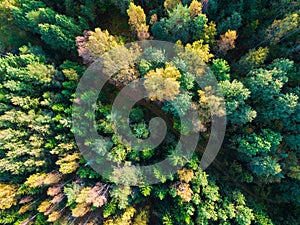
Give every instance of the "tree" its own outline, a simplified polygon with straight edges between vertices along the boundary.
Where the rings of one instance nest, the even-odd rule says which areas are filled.
[[[189,109],[191,108],[192,96],[187,93],[179,94],[179,95],[173,99],[172,104],[167,102],[164,105],[162,109],[167,112],[172,114],[173,115],[184,116]]]
[[[277,150],[279,145],[282,140],[282,136],[280,134],[268,129],[263,129],[260,134],[252,133],[243,138],[241,137],[237,139],[238,144],[239,142],[239,146],[237,149],[238,151],[243,153],[250,157],[257,155],[262,155],[275,154],[276,150]]]
[[[146,39],[150,36],[148,32],[149,28],[150,27],[146,25],[146,16],[143,9],[139,6],[137,6],[133,3],[131,2],[127,11],[128,17],[129,15],[129,20],[128,22],[131,27],[132,30],[137,33],[137,35],[141,41],[142,40]]]
[[[249,73],[247,81],[247,85],[252,93],[251,98],[258,114],[257,119],[261,120],[267,120],[271,121],[277,119],[283,119],[289,117],[294,111],[299,97],[292,93],[282,93],[283,86],[288,80],[286,68],[274,68],[271,64],[270,69],[261,69],[253,70]]]
[[[239,125],[243,125],[247,123],[252,121],[256,116],[257,115],[255,111],[246,103],[247,100],[250,96],[250,91],[246,88],[244,86],[240,81],[234,80],[231,82],[227,80],[219,82],[219,85],[225,100],[226,106],[226,114],[229,121],[234,124]]]
[[[124,209],[129,206],[129,202],[128,199],[132,192],[131,188],[128,186],[126,186],[118,185],[111,190],[110,195],[114,201],[116,201],[118,204],[118,208],[120,209]]]
[[[249,52],[240,59],[238,63],[239,63],[239,67],[241,68],[242,72],[248,72],[252,69],[257,68],[263,64],[267,57],[269,52],[269,50],[266,46],[265,48],[259,47],[257,50],[253,49],[249,50]]]
[[[276,59],[269,65],[268,66],[269,69],[275,69],[280,70],[286,73],[286,75],[288,78],[288,82],[289,86],[293,87],[295,83],[297,83],[298,82],[297,71],[298,70],[294,63],[295,62],[288,59],[280,58],[281,59]],[[294,92],[297,93],[297,92],[298,91]]]
[[[157,21],[159,22],[155,22],[151,27],[151,32],[155,38],[159,40],[170,41],[171,38],[166,26],[165,25],[165,21]]]
[[[234,30],[236,31],[241,27],[242,23],[242,18],[241,14],[237,12],[233,12],[231,16],[226,18],[225,20],[220,23],[218,23],[218,33],[223,33],[229,30]]]
[[[260,182],[268,183],[273,182],[279,179],[283,178],[284,173],[278,161],[286,157],[286,156],[282,151],[280,145],[283,139],[282,135],[269,129],[263,129],[258,133],[252,133],[245,135],[241,135],[234,138],[234,141],[237,146],[237,151],[246,155],[244,156],[240,155],[239,157],[241,161],[243,161],[247,163],[251,172],[256,175],[256,176]]]
[[[270,25],[266,31],[266,36],[272,45],[274,45],[281,41],[279,40],[287,35],[288,35],[296,29],[299,29],[299,13],[295,12],[288,15],[284,18],[281,20],[274,20],[271,26]]]
[[[41,35],[41,39],[52,48],[55,50],[62,49],[71,52],[75,49],[74,42],[75,44],[75,37],[81,33],[81,27],[77,24],[73,18],[58,14],[53,10],[51,8],[47,8],[45,4],[38,1],[33,1],[35,2],[25,3],[26,7],[22,5],[18,7],[14,7],[12,11],[14,18],[21,28],[25,29],[30,28],[32,33],[33,32]]]
[[[213,94],[213,89],[211,86],[207,86],[202,90],[198,90],[199,102],[199,112],[201,120],[203,123],[207,123],[211,120],[210,116],[216,116],[221,117],[226,115],[226,110],[223,104],[224,104],[224,99],[218,95],[214,93]]]
[[[120,9],[122,13],[126,14],[126,11],[129,7],[131,2],[133,1],[131,0],[121,0],[123,1],[116,0],[112,0],[111,2]]]
[[[35,188],[40,187],[44,184],[44,181],[47,175],[44,173],[40,174],[42,173],[35,173],[37,174],[33,174],[29,176],[24,184],[29,187],[31,188]]]
[[[136,212],[136,209],[132,207],[127,207],[129,208],[126,208],[125,212],[118,217],[115,218],[110,220],[106,220],[104,223],[104,225],[131,225],[132,223],[133,218]]]
[[[120,45],[117,41],[115,37],[109,34],[108,30],[103,31],[99,28],[96,28],[94,32],[89,32],[85,34],[88,35],[88,40],[85,46],[81,46],[83,47],[85,47],[88,51],[92,58],[95,60],[101,57],[104,53],[109,51],[109,50],[117,47]],[[78,45],[80,52],[82,47]]]
[[[0,39],[1,43],[0,47],[2,52],[6,48],[9,50],[13,48],[18,48],[27,43],[28,39],[26,32],[22,31],[17,25],[15,20],[13,19],[11,11],[12,8],[19,5],[18,1],[14,0],[4,0],[6,1],[1,1],[0,6],[0,21],[1,25],[0,32]]]
[[[190,13],[190,9],[186,6],[181,5],[183,4],[178,4],[172,11],[168,12],[168,19],[164,20],[163,21],[164,25],[169,33],[171,39],[175,42],[181,39],[183,43],[187,43],[190,38],[189,35],[189,23],[191,20]]]
[[[210,53],[209,45],[208,44],[204,44],[204,41],[202,40],[198,40],[200,41],[196,41],[191,44],[188,43],[185,47],[187,51],[189,51],[194,54],[195,54],[201,58],[204,62],[209,62],[210,60],[213,56],[214,55]]]
[[[141,24],[145,24],[146,22],[146,16],[143,9],[139,6],[137,6],[133,3],[130,3],[129,8],[127,11],[128,17],[129,15],[129,20],[128,22],[130,26],[131,26],[133,30],[137,30],[137,26],[138,28]]]
[[[147,66],[147,70],[145,67],[145,73],[150,71],[151,69],[153,70],[157,68],[162,68],[167,61],[167,57],[166,53],[163,49],[159,49],[152,47],[148,47],[150,48],[146,48],[143,52],[143,58],[147,61],[141,61],[141,63],[145,63],[145,66]]]
[[[149,219],[150,221],[149,214],[149,208],[147,207],[144,209],[143,209],[139,212],[138,213],[135,217],[134,220],[133,225],[145,225],[149,224]]]
[[[189,29],[191,34],[192,40],[198,40],[200,39],[207,40],[207,37],[205,37],[205,31],[206,31],[208,26],[207,25],[208,19],[205,14],[199,14],[197,17],[193,18],[191,22],[190,23],[190,29]]]
[[[64,174],[68,174],[72,173],[78,169],[79,165],[77,161],[80,158],[78,153],[75,153],[71,155],[66,155],[66,156],[60,159],[55,163],[60,166],[60,167],[59,171]]]
[[[214,44],[215,42],[215,37],[217,32],[216,25],[213,21],[210,21],[209,24],[204,24],[204,28],[202,33],[200,37],[200,39],[202,39],[207,43]]]
[[[173,11],[175,7],[176,9],[177,5],[182,4],[181,1],[182,0],[165,0],[164,4],[164,8],[169,12]]]
[[[136,45],[129,48],[124,47],[124,46],[113,49],[107,54],[102,57],[103,59],[104,67],[103,72],[108,76],[112,78],[112,80],[116,81],[118,87],[119,86],[123,86],[136,79],[139,77],[139,72],[135,68],[134,64],[138,61],[137,60],[141,55],[141,51],[140,46]]]
[[[178,175],[180,180],[186,182],[184,183],[189,183],[194,177],[194,172],[195,171],[191,170],[184,168],[184,169],[177,171]]]
[[[192,189],[191,189],[189,184],[185,183],[181,183],[181,185],[180,183],[177,189],[177,192],[178,196],[179,196],[184,200],[182,201],[189,202],[193,199],[192,198],[193,193]]]
[[[278,164],[277,160],[269,156],[265,156],[267,157],[257,157],[253,158],[251,164],[250,162],[250,167],[253,172],[259,176],[264,176],[266,177],[278,175],[282,170],[279,163]]]
[[[235,48],[235,41],[237,38],[236,31],[234,30],[228,30],[225,34],[220,36],[220,40],[217,41],[218,46],[220,51],[225,54],[227,53],[227,51],[232,49]]]
[[[190,15],[192,18],[198,16],[201,12],[202,14],[202,6],[201,2],[196,1],[198,0],[193,0],[190,5]]]
[[[230,67],[227,61],[222,59],[214,59],[213,61],[212,59],[212,64],[211,69],[213,73],[216,77],[218,81],[230,80],[230,76],[229,71],[230,73]]]
[[[216,32],[216,25],[212,22],[208,23],[208,19],[205,14],[201,14],[201,3],[194,1],[189,5],[191,6],[179,4],[170,11],[168,9],[168,16],[163,18],[159,21],[154,23],[151,28],[152,33],[155,38],[162,40],[175,42],[180,41],[185,44],[192,41],[197,41],[202,40],[206,43],[213,43]]]
[[[61,29],[59,26],[47,24],[40,24],[39,26],[40,30],[39,32],[41,35],[42,40],[46,42],[50,46],[54,49],[65,49],[69,51],[69,50],[74,49],[74,37],[73,35],[65,34]],[[79,34],[79,33],[80,32],[76,33]]]
[[[167,64],[165,69],[161,69],[161,68],[155,70],[151,70],[145,77],[147,79],[143,82],[145,87],[148,92],[149,98],[152,100],[160,100],[158,101],[171,100],[173,99],[179,94],[180,90],[179,92],[180,83],[176,80],[180,79],[181,75],[178,69],[170,64]]]
[[[39,168],[43,168],[47,163],[47,159],[49,152],[43,150],[47,140],[45,137],[51,137],[50,125],[52,116],[51,112],[51,106],[46,103],[51,101],[46,93],[52,93],[47,90],[52,82],[55,72],[54,67],[44,63],[44,57],[35,55],[29,52],[34,50],[26,47],[20,49],[20,56],[9,55],[0,59],[2,67],[1,72],[2,93],[7,97],[1,98],[0,102],[5,105],[6,111],[1,112],[0,119],[1,129],[1,136],[6,137],[1,144],[2,153],[0,161],[1,168],[0,170],[3,175],[7,173],[18,175],[21,177],[29,172],[35,172]]]
[[[17,198],[16,188],[14,185],[4,184],[0,184],[0,209],[3,210],[11,208],[12,206],[17,204],[17,203],[16,196]]]

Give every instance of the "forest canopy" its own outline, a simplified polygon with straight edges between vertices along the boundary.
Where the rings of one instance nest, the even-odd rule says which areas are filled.
[[[25,225],[69,224],[138,225],[204,225],[208,224],[271,225],[300,225],[300,60],[300,27],[299,23],[300,3],[295,0],[228,1],[220,0],[64,0],[1,0],[0,5],[0,224]],[[141,80],[147,95],[130,109],[128,118],[119,120],[120,127],[116,126],[112,112],[115,101],[123,89]],[[201,162],[216,119],[226,117],[226,133],[217,157],[207,169],[203,170]],[[97,96],[92,90],[76,95],[76,90],[84,76],[95,62],[103,62],[103,71],[112,74]],[[143,175],[133,166],[145,166],[157,163],[168,158],[168,168],[179,168],[173,173],[165,173],[165,168],[155,168],[151,172],[158,182],[154,184],[142,183]],[[152,119],[157,117],[165,121],[166,134],[161,143],[153,148],[144,142],[154,134]],[[177,48],[177,56],[172,58],[164,48],[148,46],[144,43],[152,41],[171,44]],[[181,137],[196,140],[194,153],[188,156],[186,148],[177,146]],[[111,174],[99,173],[93,165],[104,165],[104,157],[113,167]],[[116,130],[126,128],[130,128],[124,132],[136,139],[136,145],[127,142]],[[80,126],[74,126],[74,115],[82,115]],[[97,139],[89,136],[92,125],[99,135]],[[82,147],[87,148],[93,157],[88,157],[81,151]],[[205,74],[212,74],[215,80],[206,79]],[[80,144],[76,137],[85,138]],[[191,116],[196,111],[197,120]],[[92,124],[84,122],[95,119]],[[92,110],[84,110],[86,105]],[[92,105],[91,99],[97,99]],[[202,66],[195,67],[195,62]]]

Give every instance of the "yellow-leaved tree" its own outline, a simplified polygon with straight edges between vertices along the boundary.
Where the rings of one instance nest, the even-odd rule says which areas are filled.
[[[198,16],[201,12],[202,14],[202,6],[201,2],[196,1],[198,0],[193,0],[190,5],[190,15],[192,18]]]
[[[148,31],[149,30],[149,26],[146,23],[146,16],[143,9],[139,6],[137,6],[133,3],[131,2],[128,10],[127,11],[128,17],[129,15],[129,20],[128,22],[131,27],[132,31],[136,32],[137,35],[140,40],[142,40],[146,39],[150,37],[150,35]]]
[[[96,28],[94,32],[90,32],[90,35],[87,42],[86,47],[89,51],[91,55],[94,59],[97,58],[98,58],[104,54],[106,52],[107,52],[112,49],[119,46],[120,44],[114,36],[110,35],[108,31],[106,30],[102,31],[100,28]]]
[[[191,51],[190,52],[195,54],[199,56],[204,62],[209,62],[210,60],[213,56],[214,55],[210,53],[210,49],[208,44],[204,44],[204,42],[201,38],[199,41],[196,41],[191,44],[188,43],[185,47],[187,51]],[[177,44],[181,44],[180,40]]]
[[[237,35],[235,30],[228,30],[225,34],[221,35],[220,38],[217,42],[219,49],[219,50],[225,54],[227,53],[227,51],[232,49],[235,48],[235,40],[237,39]]]
[[[136,209],[132,207],[128,207],[123,214],[118,217],[117,218],[108,220],[104,222],[104,225],[131,225],[132,223],[133,218],[136,212]]]
[[[55,163],[60,166],[60,167],[59,171],[64,174],[68,174],[72,173],[77,170],[77,169],[79,166],[78,159],[79,161],[80,157],[78,153],[75,153],[71,155],[67,155],[67,156],[60,159]]]
[[[17,193],[16,192],[16,188],[14,185],[6,184],[0,184],[0,209],[3,210],[11,208],[14,205],[16,205],[16,197]]]
[[[154,72],[154,70],[149,71],[147,75],[146,73],[144,84],[145,87],[148,92],[148,95],[151,100],[157,100],[161,101],[166,100],[171,100],[175,98],[180,92],[180,82],[178,81],[181,77],[181,75],[179,71],[176,67],[169,63],[166,63],[166,67],[164,69],[162,68],[157,68]]]

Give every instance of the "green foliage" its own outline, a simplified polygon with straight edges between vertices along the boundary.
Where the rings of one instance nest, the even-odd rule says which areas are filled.
[[[227,61],[226,61],[222,59],[213,59],[211,69],[212,71],[216,77],[218,81],[230,80],[230,76],[229,71],[230,73],[230,67]]]
[[[272,64],[269,69],[260,69],[251,71],[248,75],[247,85],[252,93],[251,97],[255,105],[255,109],[258,113],[258,119],[263,120],[271,120],[288,118],[294,111],[298,101],[298,96],[292,93],[283,93],[282,91],[284,84],[286,84],[288,80],[286,68],[287,69],[288,67],[283,66],[287,64],[281,64],[282,68],[279,68],[279,64],[277,60],[274,67]]]
[[[264,154],[262,155],[273,154],[277,151],[278,146],[282,140],[282,136],[280,134],[268,129],[263,129],[260,134],[252,133],[248,135],[245,137],[240,137],[237,141],[239,144],[238,151],[243,153],[250,157],[252,156]]]
[[[182,94],[181,94],[174,99],[171,103],[169,102],[168,102],[164,105],[162,109],[166,112],[170,113],[176,116],[180,116],[180,117],[185,115],[187,111],[188,110],[190,109],[192,100],[192,96],[186,93]]]
[[[150,48],[146,48],[143,53],[143,58],[147,61],[145,62],[149,63],[150,67],[147,72],[151,69],[159,68],[163,67],[165,62],[167,61],[166,54],[163,50],[154,48],[152,47],[148,47]]]
[[[70,206],[74,203],[75,203],[77,197],[81,190],[82,189],[80,185],[78,184],[72,183],[74,184],[67,184],[64,188],[64,192],[67,197],[67,202],[66,206]]]
[[[149,196],[151,194],[152,186],[142,186],[141,188],[140,186],[141,192],[144,196]]]
[[[99,178],[99,174],[92,169],[88,167],[87,168],[81,167],[80,167],[77,172],[77,173],[80,177],[81,178],[87,178],[92,179]]]
[[[240,59],[239,64],[241,65],[239,65],[242,69],[243,71],[247,71],[247,72],[252,69],[257,68],[263,64],[267,57],[269,51],[268,48],[263,48],[261,47],[256,50],[251,49],[247,54]]]
[[[13,48],[18,48],[27,43],[29,37],[27,36],[26,32],[22,31],[19,27],[18,28],[16,22],[12,19],[11,10],[13,7],[18,5],[18,1],[14,0],[4,0],[6,1],[1,1],[0,6],[0,22],[1,26],[0,31],[0,43],[1,41],[0,47],[1,51],[7,48],[9,50]]]
[[[256,175],[259,181],[268,183],[273,182],[277,179],[283,178],[283,173],[282,166],[279,161],[283,159],[287,156],[281,149],[281,144],[283,140],[283,136],[278,133],[273,131],[269,129],[263,129],[258,133],[252,132],[249,128],[250,134],[239,136],[234,138],[234,141],[237,146],[237,151],[246,155],[239,155],[241,161],[247,162],[249,170],[255,175]]]
[[[275,69],[280,70],[284,72],[288,78],[288,82],[292,85],[291,86],[298,82],[299,80],[297,79],[299,79],[297,75],[297,69],[293,61],[289,60],[290,59],[286,59],[280,58],[282,59],[276,59],[267,67],[270,69]]]
[[[109,202],[109,203],[105,205],[103,213],[103,217],[106,218],[112,215],[116,212],[117,204],[114,202],[113,201]]]
[[[132,1],[133,0],[120,0],[122,1],[118,0],[112,0],[111,2],[119,8],[121,12],[125,14],[127,9],[128,9],[130,4]]]
[[[165,20],[160,21],[156,22],[151,26],[151,32],[154,36],[155,38],[159,40],[170,41],[170,36],[167,29],[165,25]]]
[[[118,208],[121,209],[125,209],[129,204],[128,199],[131,193],[131,188],[127,186],[121,187],[123,186],[117,186],[111,191],[110,195],[111,194],[112,199],[118,202]]]
[[[233,30],[237,30],[241,27],[242,23],[242,18],[241,14],[237,12],[234,12],[230,15],[232,16],[227,17],[224,21],[218,24],[218,33],[224,33],[228,30],[230,29]]]
[[[138,123],[140,124],[135,124],[133,127],[133,132],[137,138],[144,139],[148,138],[149,134],[149,132],[147,128],[147,125],[144,123]]]
[[[290,14],[281,20],[274,20],[271,26],[270,25],[266,31],[266,36],[272,45],[274,45],[278,43],[284,36],[288,35],[296,29],[298,29],[300,28],[299,23],[299,11],[297,11],[295,12]]]
[[[212,0],[207,1],[185,0],[150,1],[66,0],[3,0],[0,4],[0,179],[0,224],[102,224],[106,225],[189,224],[241,224],[282,225],[299,224],[300,190],[299,159],[300,155],[299,56],[299,3],[293,0],[272,1]],[[89,136],[83,144],[98,156],[88,160],[82,159],[73,133],[85,138],[90,128],[88,123],[77,129],[72,126],[72,113],[81,112],[82,107],[72,107],[73,103],[88,104],[95,93],[88,91],[78,99],[74,94],[81,77],[89,64],[99,59],[108,51],[112,51],[112,58],[104,64],[105,73],[115,74],[103,89],[94,105],[98,137],[95,141]],[[146,139],[152,135],[147,125],[153,117],[164,117],[167,127],[167,135],[161,144],[154,149],[142,144],[142,140],[135,146],[124,142],[124,138],[116,132],[111,113],[112,104],[120,88],[142,77],[150,97],[136,104],[130,113],[129,125],[120,121],[137,139]],[[216,116],[223,116],[227,113],[227,132],[219,156],[205,173],[199,165],[211,132],[211,123]],[[141,41],[148,38],[176,42],[186,51],[174,58],[161,49],[133,46],[129,49],[120,46],[135,39],[132,30]],[[183,167],[175,174],[165,174],[163,168],[157,168],[150,172],[159,180],[159,184],[136,187],[146,179],[135,166],[148,166],[168,158],[171,166]],[[185,159],[174,154],[180,135],[189,135],[192,129],[201,132],[198,145],[190,159]],[[226,111],[222,108],[223,100],[213,92],[212,86],[203,83],[200,90],[194,79],[202,77],[208,71],[194,66],[198,63],[203,66],[209,62],[225,101]],[[105,158],[113,163],[112,173],[101,176],[92,169],[93,164],[102,164]],[[200,123],[191,119],[181,121],[180,117],[188,114],[191,107],[199,110]],[[93,110],[84,113],[82,120],[93,118]],[[130,30],[124,15],[128,11]],[[112,65],[113,61],[122,70],[118,71]],[[209,112],[210,105],[215,110],[213,114]],[[216,32],[221,38],[215,41]],[[185,148],[179,152],[185,155]],[[147,33],[150,26],[152,33]]]
[[[54,50],[65,50],[70,52],[75,49],[75,37],[81,33],[81,28],[78,26],[73,18],[58,14],[53,10],[49,8],[43,3],[39,1],[32,1],[27,3],[21,4],[20,7],[14,7],[12,10],[14,20],[18,23],[21,28],[26,29],[30,28],[30,31],[41,35],[41,39]]]
[[[151,29],[152,33],[154,37],[160,40],[170,41],[175,42],[179,40],[184,44],[190,41],[195,41],[201,39],[205,41],[206,43],[213,42],[216,31],[215,24],[212,23],[208,24],[208,19],[205,14],[197,13],[195,16],[192,12],[191,6],[189,7],[185,5],[179,4],[171,10],[168,10],[168,18],[163,18],[159,21],[154,23]]]
[[[256,111],[252,110],[250,106],[246,104],[246,100],[250,97],[250,91],[246,88],[244,86],[240,81],[234,80],[231,83],[227,80],[223,81],[222,80],[219,84],[226,102],[226,113],[229,121],[234,124],[239,125],[243,125],[247,123],[252,121],[256,116]]]
[[[250,167],[253,172],[259,176],[263,176],[267,177],[276,175],[280,173],[282,169],[281,168],[277,161],[269,156],[265,157],[255,157],[253,158],[251,164],[250,162]]]
[[[49,87],[55,74],[55,69],[51,66],[47,65],[42,62],[42,58],[36,57],[33,54],[25,53],[20,56],[9,56],[5,58],[1,58],[1,63],[4,67],[1,68],[1,82],[3,85],[3,92],[7,98],[1,100],[3,104],[7,105],[7,110],[0,115],[1,135],[6,139],[1,143],[1,147],[5,152],[5,158],[3,155],[0,161],[2,173],[9,172],[16,175],[20,175],[35,171],[39,168],[43,168],[47,162],[44,157],[48,154],[43,150],[46,140],[45,135],[51,136],[51,132],[50,128],[52,115],[48,107],[44,103],[50,100],[44,94]],[[38,86],[38,92],[36,89]]]
[[[131,110],[130,115],[130,120],[133,122],[142,122],[142,121],[144,117],[144,113],[142,109],[140,108],[135,108]]]
[[[190,9],[187,7],[180,4],[176,6],[176,8],[171,12],[169,12],[169,19],[167,19],[165,23],[166,29],[170,32],[171,30],[171,40],[175,42],[178,40],[182,40],[183,44],[187,42],[189,38],[188,35],[189,35],[188,30],[188,25],[191,19],[190,16]],[[178,21],[180,21],[179,25]]]

